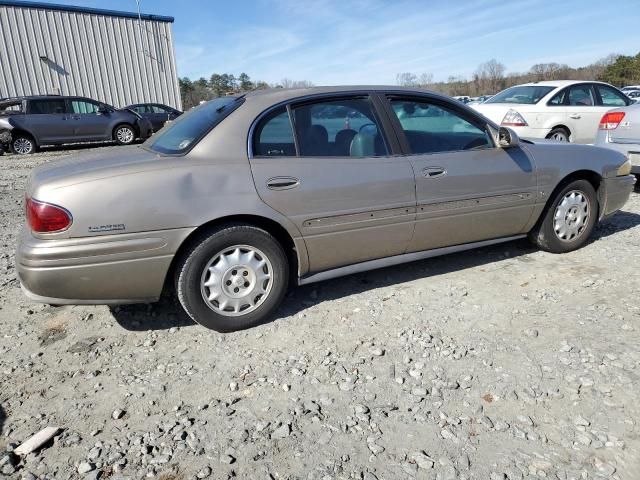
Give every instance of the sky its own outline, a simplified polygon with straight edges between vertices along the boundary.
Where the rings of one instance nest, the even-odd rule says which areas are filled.
[[[310,81],[317,85],[354,84],[395,84],[398,72],[430,73],[436,81],[445,80],[450,76],[470,77],[480,64],[493,58],[503,63],[509,72],[524,72],[536,63],[559,62],[575,67],[591,63],[611,53],[634,55],[640,51],[640,13],[637,0],[617,0],[613,2],[598,0],[371,0],[179,0],[141,0],[142,12],[174,16],[173,30],[179,76],[210,78],[212,73],[247,73],[252,79],[275,83],[285,78]],[[54,0],[49,2],[136,12],[136,0]]]

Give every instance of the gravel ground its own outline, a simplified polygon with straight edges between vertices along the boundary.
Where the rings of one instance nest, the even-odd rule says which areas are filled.
[[[387,479],[640,479],[640,306],[640,194],[636,191],[623,211],[598,226],[592,242],[579,251],[559,256],[535,250],[523,241],[371,272],[297,289],[289,294],[275,322],[236,334],[217,334],[189,322],[170,298],[154,305],[115,308],[78,306],[56,307],[33,304],[22,296],[14,274],[13,253],[22,218],[23,187],[32,167],[68,154],[62,150],[26,157],[0,156],[0,327],[0,471],[11,478],[142,478]],[[13,451],[16,446],[49,425],[62,430],[38,451],[19,458]]]

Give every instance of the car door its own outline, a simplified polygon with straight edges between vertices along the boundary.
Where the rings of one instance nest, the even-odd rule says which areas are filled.
[[[69,99],[71,115],[74,126],[74,136],[76,141],[98,141],[112,139],[111,124],[111,114],[107,109],[101,108],[103,106],[98,102],[90,99],[79,97],[73,97]]]
[[[521,234],[530,221],[536,197],[536,173],[533,161],[524,148],[503,149],[496,147],[484,121],[473,113],[446,100],[429,97],[417,97],[401,94],[388,96],[387,111],[395,125],[401,146],[414,170],[416,182],[417,212],[415,233],[407,251],[413,252]]]
[[[358,95],[319,98],[274,109],[260,119],[253,130],[250,163],[258,193],[263,201],[292,220],[301,232],[307,247],[311,272],[318,272],[346,265],[404,253],[412,236],[415,216],[415,184],[412,167],[405,157],[392,155],[398,146],[386,135],[371,95]]]
[[[583,83],[570,86],[568,91],[567,104],[567,125],[571,131],[572,139],[573,143],[594,143],[600,119],[602,115],[602,109],[598,104],[595,90],[592,83]]]
[[[27,100],[27,114],[24,118],[24,126],[35,138],[37,143],[40,145],[64,143],[73,136],[73,123],[68,119],[67,106],[64,98],[38,98]]]

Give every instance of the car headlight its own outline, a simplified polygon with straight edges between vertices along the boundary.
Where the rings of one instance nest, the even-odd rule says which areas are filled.
[[[618,168],[617,172],[617,176],[625,176],[630,174],[631,173],[631,169],[632,167],[630,162],[628,159]]]

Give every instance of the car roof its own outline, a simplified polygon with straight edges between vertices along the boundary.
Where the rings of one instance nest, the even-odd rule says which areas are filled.
[[[565,87],[570,85],[586,83],[593,83],[609,85],[604,82],[602,82],[591,80],[550,80],[548,81],[544,81],[530,82],[518,85],[516,86],[549,86],[558,88]]]
[[[410,87],[383,85],[356,85],[350,86],[319,86],[287,89],[283,88],[271,88],[251,91],[244,95],[248,99],[252,98],[267,101],[272,100],[273,103],[294,100],[299,98],[308,96],[337,94],[346,93],[364,94],[370,92],[408,93],[421,94],[428,94],[432,96],[450,100],[450,97],[434,91],[416,87]]]

